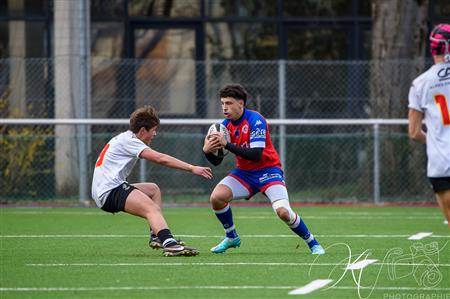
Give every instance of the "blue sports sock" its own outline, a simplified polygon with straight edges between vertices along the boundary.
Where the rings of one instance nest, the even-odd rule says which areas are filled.
[[[295,233],[301,237],[303,239],[304,239],[310,248],[315,245],[319,245],[319,244],[312,234],[311,234],[306,225],[297,213],[295,219],[290,225],[289,224],[290,229]]]
[[[229,204],[228,203],[225,207],[219,210],[214,210],[216,216],[222,224],[225,230],[226,234],[226,236],[230,238],[234,238],[238,236],[233,222],[232,212],[231,208]]]

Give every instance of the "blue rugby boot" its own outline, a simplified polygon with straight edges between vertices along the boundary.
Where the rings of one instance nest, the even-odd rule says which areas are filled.
[[[319,244],[317,245],[315,245],[310,248],[311,249],[311,253],[314,255],[324,255],[325,253],[325,251],[323,247]]]
[[[234,238],[225,237],[216,247],[211,248],[211,252],[214,253],[224,253],[227,249],[232,248],[240,247],[241,241],[239,236],[238,236]]]

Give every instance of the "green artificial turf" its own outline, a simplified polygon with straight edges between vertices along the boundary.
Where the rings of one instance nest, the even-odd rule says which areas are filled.
[[[162,252],[148,248],[148,226],[144,220],[122,213],[114,215],[92,208],[2,208],[0,216],[0,251],[1,257],[0,298],[296,298],[450,298],[450,233],[438,208],[388,207],[294,207],[327,251],[326,255],[318,257],[311,255],[306,244],[292,233],[288,227],[277,218],[270,207],[235,207],[233,211],[236,228],[242,239],[242,246],[219,255],[210,254],[209,249],[221,240],[223,231],[213,212],[207,208],[165,208],[164,212],[173,233],[201,251],[197,257],[163,257]],[[329,285],[306,295],[287,295],[291,291],[317,279],[333,279]],[[369,259],[378,260],[360,270],[345,270],[348,264]],[[431,236],[414,241],[407,238],[419,232],[433,232]]]

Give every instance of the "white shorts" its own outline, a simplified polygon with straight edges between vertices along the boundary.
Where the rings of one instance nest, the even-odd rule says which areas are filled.
[[[249,190],[236,179],[231,176],[227,176],[218,183],[226,186],[230,188],[232,192],[233,199],[248,199],[254,194],[250,194]],[[288,194],[287,189],[284,185],[280,184],[276,184],[270,186],[265,190],[263,194],[269,199],[271,203],[281,199],[288,199]]]

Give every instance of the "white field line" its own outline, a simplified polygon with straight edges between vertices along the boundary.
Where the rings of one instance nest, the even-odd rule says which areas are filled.
[[[350,212],[346,211],[338,212],[320,212],[320,215],[333,215],[340,216],[344,215],[357,216],[365,216],[363,215],[372,216],[407,216],[405,215],[414,216],[430,216],[430,214],[436,216],[442,216],[440,215],[439,210],[433,211],[435,210],[428,212],[414,212],[408,213],[410,212],[401,212],[397,213],[391,212],[380,212],[372,211]],[[294,211],[297,207],[293,207]],[[298,210],[302,210],[301,206]],[[273,214],[273,211],[272,213],[269,214]]]
[[[358,270],[364,268],[370,264],[374,263],[378,260],[374,259],[367,259],[354,263],[350,264],[345,268],[348,270]],[[387,264],[391,265],[393,264],[389,263]]]
[[[429,291],[433,292],[440,291],[450,291],[450,288],[429,288],[425,287],[421,288],[415,287],[375,287],[374,290],[389,291]],[[338,289],[347,290],[358,289],[358,287],[354,286],[334,286],[336,287],[332,287],[332,289]],[[372,289],[372,287],[366,287],[360,286],[359,289]]]
[[[169,267],[186,266],[283,266],[281,267],[288,266],[350,266],[343,263],[318,263],[284,262],[174,262],[167,262],[162,263],[49,263],[45,264],[41,263],[33,263],[25,264],[25,266],[36,267],[98,267],[96,266],[105,267],[113,267],[146,266],[144,267],[153,266],[165,266]],[[408,266],[412,267],[425,266],[429,266],[429,263],[395,263],[373,262],[372,265],[379,266]],[[449,263],[445,264],[433,264],[438,267],[450,267]],[[357,263],[349,265],[357,265]]]
[[[101,211],[93,212],[84,212],[72,211],[74,212],[66,211],[59,211],[55,210],[43,211],[7,211],[3,210],[2,213],[4,215],[73,215],[80,216],[87,215],[92,216],[90,215],[99,216],[106,216],[110,215]]]
[[[232,286],[226,285],[228,286],[221,285],[217,286],[211,285],[206,285],[202,286],[135,286],[113,287],[1,287],[0,292],[63,292],[86,291],[119,291],[142,290],[165,290],[188,289],[215,289],[219,290],[236,289],[290,289],[299,287],[297,286],[258,286],[254,285]],[[442,288],[398,287],[385,287],[379,286],[374,288],[374,290],[383,291],[414,291],[435,292],[442,291],[446,292],[450,291],[450,288]],[[330,289],[345,290],[357,290],[358,286],[335,286]],[[359,289],[372,289],[368,287],[361,287],[360,285]]]
[[[290,295],[301,295],[308,294],[327,285],[333,281],[330,279],[317,279],[304,286],[293,290],[288,293]]]
[[[301,216],[301,218],[306,219],[324,219],[328,220],[332,219],[336,219],[355,220],[355,219],[362,220],[370,220],[377,219],[375,220],[387,219],[386,217],[380,216],[351,216],[351,219],[347,216],[323,216],[325,215],[319,216],[309,216]],[[403,220],[432,219],[436,219],[441,220],[443,216],[396,216],[393,218],[388,219],[391,220],[395,220],[399,219]],[[269,219],[277,220],[279,219],[275,215],[271,216],[234,216],[235,219],[264,219],[271,220]]]
[[[387,217],[374,215],[368,216],[355,215],[350,217],[349,216],[337,215],[332,215],[310,216],[306,215],[300,217],[304,219],[327,220],[333,219],[336,220],[380,220],[387,219]],[[63,215],[86,216],[100,216],[104,217],[109,215],[105,213],[101,214],[97,213],[40,213],[7,213],[10,215],[49,215]],[[399,220],[442,220],[442,216],[431,216],[396,216],[393,218],[389,218],[390,221]],[[254,216],[234,216],[233,219],[250,220],[268,220],[279,221],[277,217],[273,214],[274,215]],[[165,213],[166,216],[175,216],[175,214]]]
[[[0,238],[141,238],[145,237],[148,238],[148,235],[127,235],[119,234],[115,235],[105,234],[94,235],[88,234],[64,234],[66,235],[58,234],[45,234],[41,235],[0,235]],[[357,234],[353,235],[315,235],[316,237],[327,238],[407,238],[411,236],[407,234],[405,235],[388,235],[384,234],[380,235],[372,234],[369,235],[365,234]],[[291,233],[290,235],[240,235],[241,237],[246,238],[297,238],[299,237]],[[200,235],[180,234],[176,234],[176,237],[187,238],[223,238],[223,235]],[[430,238],[449,238],[450,240],[450,235],[431,235]]]
[[[442,218],[441,214],[437,213],[410,213],[402,215],[398,213],[380,212],[343,212],[345,211],[337,213],[321,212],[320,215],[311,215],[305,214],[304,217],[315,219],[328,218],[332,216],[336,216],[340,217],[347,216],[356,216],[363,217],[367,216],[372,217],[393,216],[396,218],[408,219],[412,217],[414,219],[420,218],[424,219],[428,219],[423,217],[430,217],[430,219]],[[60,211],[53,209],[45,210],[45,208],[36,208],[41,210],[23,211],[7,210],[3,209],[1,213],[4,215],[72,215],[81,216],[85,215],[94,216],[110,216],[109,214],[101,211]],[[258,217],[262,217],[273,218],[274,214],[271,208],[269,207],[271,212],[263,213],[253,213],[249,216],[235,216],[245,218],[245,217],[259,219]],[[168,207],[165,211],[165,215],[175,215],[186,214],[175,211],[171,211]],[[304,213],[300,212],[300,216]],[[267,218],[260,218],[265,219]]]
[[[422,232],[418,233],[409,237],[408,236],[408,240],[420,240],[427,237],[431,236],[434,233],[430,232]]]

